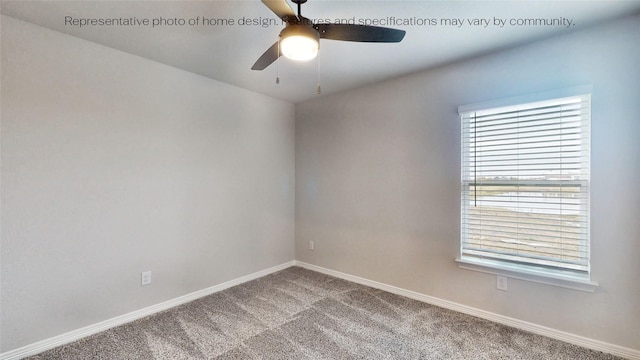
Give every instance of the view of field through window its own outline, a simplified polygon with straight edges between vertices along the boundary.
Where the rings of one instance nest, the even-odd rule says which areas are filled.
[[[477,195],[471,197],[469,220],[470,237],[467,241],[470,248],[489,250],[501,255],[496,257],[505,258],[510,254],[525,254],[539,264],[555,265],[554,258],[568,264],[579,264],[585,255],[581,242],[582,235],[579,207],[579,187],[528,186],[480,185],[471,187],[470,192]]]

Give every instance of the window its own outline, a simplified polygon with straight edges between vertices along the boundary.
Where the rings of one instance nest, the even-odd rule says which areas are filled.
[[[590,263],[589,232],[590,128],[590,95],[581,95],[509,106],[470,109],[460,108],[462,126],[461,197],[461,239],[460,262],[523,273],[535,274],[544,277],[569,278],[589,281]]]

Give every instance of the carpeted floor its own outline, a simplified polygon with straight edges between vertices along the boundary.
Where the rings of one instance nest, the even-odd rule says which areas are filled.
[[[292,267],[271,275],[246,283],[163,312],[34,356],[29,359],[348,359],[617,359],[613,356],[593,351],[462,314],[297,267]]]

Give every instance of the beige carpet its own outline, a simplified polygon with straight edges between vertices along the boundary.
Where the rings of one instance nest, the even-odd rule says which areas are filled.
[[[291,268],[226,290],[169,310],[40,354],[30,359],[492,359],[616,359],[616,357],[518,330],[297,267]]]

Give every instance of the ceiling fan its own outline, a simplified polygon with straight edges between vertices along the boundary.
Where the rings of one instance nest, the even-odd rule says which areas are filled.
[[[307,2],[307,0],[290,0],[297,5],[297,15],[285,0],[261,0],[266,6],[286,23],[286,27],[280,33],[280,40],[273,44],[252,66],[252,70],[263,70],[283,55],[294,60],[304,61],[313,59],[317,55],[319,47],[319,39],[339,40],[357,42],[371,42],[392,43],[399,42],[405,37],[405,31],[396,29],[368,25],[320,23],[316,24],[311,20],[301,15],[301,5]]]

